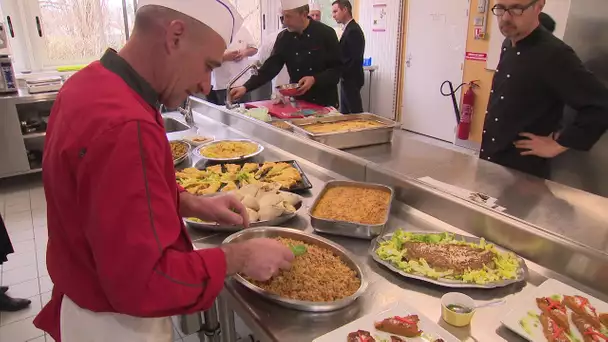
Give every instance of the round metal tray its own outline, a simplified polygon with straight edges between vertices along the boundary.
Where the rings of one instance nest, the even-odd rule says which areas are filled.
[[[188,218],[184,218],[184,221],[186,224],[194,229],[207,231],[230,232],[236,232],[242,230],[244,226],[227,225],[223,225],[212,223],[203,223],[190,220]],[[292,219],[297,216],[303,206],[303,200],[301,196],[294,194],[299,197],[300,201],[295,207],[297,212],[291,214],[283,215],[271,220],[265,221],[261,221],[250,224],[249,228],[263,227],[268,226],[277,226],[282,224]]]
[[[381,242],[391,240],[393,233],[382,236],[380,236],[370,245],[369,253],[373,259],[393,272],[401,275],[407,278],[411,278],[450,288],[468,288],[491,289],[506,286],[523,281],[527,278],[528,270],[526,263],[520,256],[516,255],[519,261],[520,266],[517,272],[517,278],[513,279],[507,279],[485,284],[468,283],[461,281],[452,279],[440,278],[436,279],[413,273],[408,273],[396,267],[391,263],[382,259],[377,255],[376,251],[380,246]],[[481,240],[480,238],[451,233],[456,239],[478,244]],[[411,231],[411,233],[428,234],[439,234],[444,232],[418,231]],[[511,252],[495,244],[496,251],[503,253]],[[487,240],[486,243],[493,243]]]
[[[175,166],[181,163],[188,158],[189,155],[192,149],[192,146],[187,142],[183,140],[172,140],[169,142],[180,142],[186,145],[187,145],[187,152],[182,156],[178,158],[173,160],[174,162],[174,166]]]
[[[223,140],[217,140],[203,144],[199,146],[194,149],[194,153],[198,156],[205,159],[212,161],[221,162],[232,162],[239,161],[251,158],[256,156],[260,154],[265,148],[257,142],[252,140],[246,139],[225,139]],[[250,154],[242,156],[230,158],[213,158],[207,157],[201,154],[201,149],[214,144],[220,143],[222,142],[246,142],[254,144],[258,147],[256,151]]]
[[[249,289],[267,299],[285,307],[298,310],[312,312],[326,312],[340,309],[349,305],[364,293],[368,285],[367,280],[362,268],[353,255],[341,246],[327,239],[311,234],[306,233],[299,230],[275,227],[261,227],[243,230],[230,236],[224,240],[223,244],[241,242],[255,238],[274,238],[281,237],[295,239],[314,245],[328,249],[342,260],[348,266],[356,272],[361,281],[359,289],[352,295],[337,301],[329,302],[316,302],[288,299],[269,292],[249,282],[243,277],[239,275],[234,276],[235,280]]]

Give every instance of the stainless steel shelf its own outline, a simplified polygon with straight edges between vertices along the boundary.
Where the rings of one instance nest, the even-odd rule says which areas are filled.
[[[23,138],[26,139],[33,139],[37,138],[44,137],[46,136],[46,132],[38,132],[34,133],[28,133],[23,135]]]

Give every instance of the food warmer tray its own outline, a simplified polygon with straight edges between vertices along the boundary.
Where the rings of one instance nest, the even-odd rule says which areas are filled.
[[[330,234],[366,239],[370,240],[381,234],[388,222],[394,194],[393,189],[387,186],[378,184],[361,182],[345,181],[328,181],[308,211],[311,218],[311,224],[314,230],[318,232]],[[364,188],[377,189],[390,193],[390,197],[386,217],[382,224],[370,225],[354,222],[332,220],[315,217],[313,213],[319,201],[328,189],[340,186],[352,186]]]
[[[231,233],[243,230],[243,226],[229,225],[223,225],[211,223],[198,222],[190,220],[187,218],[183,218],[184,222],[190,227],[197,230],[206,231],[210,231]],[[262,221],[251,223],[248,229],[252,228],[268,226],[278,226],[294,218],[299,214],[300,210],[303,206],[303,199],[301,196],[295,195],[299,197],[300,201],[295,207],[297,211],[291,214],[282,215],[274,219],[266,221]]]
[[[262,145],[255,141],[247,139],[227,139],[223,140],[217,140],[202,144],[195,148],[193,152],[199,157],[203,158],[210,161],[221,162],[235,162],[244,160],[252,158],[258,155],[263,152],[264,148]],[[250,154],[242,156],[230,158],[213,158],[207,157],[201,154],[201,149],[211,145],[217,144],[223,142],[245,142],[253,144],[257,146],[257,150]]]
[[[299,230],[286,228],[272,227],[261,227],[257,228],[246,229],[231,235],[223,241],[224,244],[241,242],[255,238],[275,238],[279,237],[295,239],[313,245],[328,249],[342,260],[348,266],[356,272],[361,281],[359,289],[352,295],[337,301],[331,302],[316,302],[296,300],[284,298],[263,289],[249,282],[243,277],[239,275],[232,276],[236,281],[257,294],[284,307],[303,311],[314,312],[327,312],[337,310],[346,307],[352,303],[364,293],[368,285],[368,282],[361,266],[356,260],[356,257],[341,246],[331,241],[315,235],[309,234]]]
[[[396,127],[396,122],[383,117],[369,113],[363,113],[361,114],[354,114],[316,118],[296,119],[286,122],[294,127],[294,133],[306,136],[313,140],[338,149],[344,149],[378,144],[389,143],[392,141],[394,128]],[[318,134],[309,132],[303,128],[307,125],[319,123],[346,121],[351,120],[371,120],[381,122],[385,127],[379,127],[348,131],[344,132],[326,133]]]
[[[391,233],[377,238],[370,247],[369,253],[375,261],[391,270],[392,271],[406,277],[420,280],[449,288],[469,288],[490,289],[508,286],[525,280],[528,274],[528,270],[527,266],[522,258],[518,256],[520,267],[517,272],[518,275],[516,279],[503,280],[501,281],[482,285],[482,284],[465,283],[460,281],[440,278],[436,279],[431,278],[420,275],[408,273],[399,269],[387,261],[382,260],[376,253],[376,250],[380,247],[380,243],[391,239],[393,234]],[[459,234],[449,233],[453,234],[455,239],[462,240],[472,243],[478,243],[482,240],[480,238],[461,235]],[[411,231],[411,233],[418,234],[441,234],[445,232]],[[512,252],[494,244],[496,248],[499,252]],[[492,242],[486,241],[488,243]]]

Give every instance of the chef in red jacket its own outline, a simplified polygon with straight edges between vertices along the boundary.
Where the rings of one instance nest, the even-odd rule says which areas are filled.
[[[132,37],[119,53],[109,50],[101,58],[70,78],[62,88],[53,107],[47,132],[43,163],[49,234],[47,253],[47,267],[54,286],[51,299],[34,321],[37,327],[48,332],[56,341],[71,342],[173,342],[170,315],[193,313],[209,308],[222,288],[227,275],[242,273],[256,279],[267,280],[280,269],[288,268],[293,258],[292,252],[276,240],[256,239],[243,243],[195,251],[180,218],[192,216],[227,224],[248,224],[245,208],[234,197],[198,198],[183,191],[176,184],[171,152],[157,107],[158,102],[174,108],[190,94],[209,91],[211,70],[221,64],[223,52],[243,21],[227,0],[140,0]]]

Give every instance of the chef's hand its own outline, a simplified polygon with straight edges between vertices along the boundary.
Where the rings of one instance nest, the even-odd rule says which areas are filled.
[[[230,93],[232,100],[237,100],[244,96],[246,94],[247,90],[244,86],[241,86],[233,88],[230,89]]]
[[[515,148],[527,150],[520,153],[522,156],[532,155],[545,158],[553,158],[569,149],[568,148],[560,145],[555,139],[554,133],[549,136],[538,136],[531,133],[524,133],[526,132],[518,134],[526,139],[518,140],[514,142]]]
[[[298,83],[298,95],[302,95],[309,91],[312,86],[314,85],[316,80],[313,76],[305,76],[300,79]]]
[[[241,50],[240,50],[236,52],[238,53],[237,54],[234,59],[235,62],[238,62],[242,60],[246,57],[245,55],[245,51]]]
[[[212,197],[198,197],[193,195],[181,193],[180,198],[180,213],[186,217],[195,217],[208,222],[215,222],[226,225],[241,225],[245,227],[249,227],[249,221],[247,212],[245,206],[235,197],[230,194]]]
[[[238,58],[239,54],[240,54],[238,50],[233,50],[231,51],[226,51],[223,56],[223,61],[234,61]]]
[[[240,273],[253,279],[259,281],[265,281],[278,274],[280,270],[286,270],[290,268],[294,258],[293,252],[286,246],[277,240],[264,238],[256,238],[240,243],[228,244],[221,246],[226,258],[227,272],[230,275]]]

